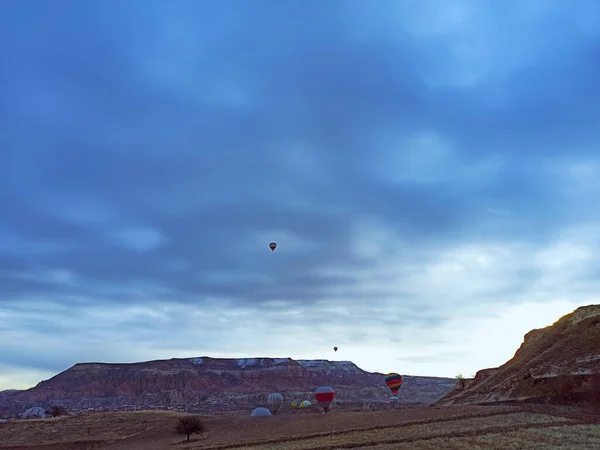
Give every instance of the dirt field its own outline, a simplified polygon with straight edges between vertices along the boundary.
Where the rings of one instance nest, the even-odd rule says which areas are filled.
[[[203,437],[192,437],[189,442],[174,433],[174,425],[181,414],[168,412],[140,412],[102,413],[53,419],[18,421],[0,425],[0,450],[7,450],[99,450],[232,449],[298,450],[371,449],[383,450],[404,449],[551,449],[595,449],[600,448],[600,415],[595,411],[572,408],[528,405],[528,406],[407,407],[387,411],[367,412],[348,412],[334,411],[325,415],[312,410],[263,418],[243,416],[205,416],[207,431]]]

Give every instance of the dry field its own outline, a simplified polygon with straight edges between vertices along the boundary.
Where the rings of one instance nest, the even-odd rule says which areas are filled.
[[[395,410],[368,412],[350,412],[334,411],[325,415],[313,411],[262,418],[243,416],[204,416],[208,431],[203,437],[192,437],[189,443],[173,432],[174,425],[181,414],[168,412],[141,412],[101,413],[52,419],[20,421],[0,425],[0,450],[82,450],[86,449],[109,450],[186,450],[205,449],[300,450],[371,449],[384,450],[407,449],[593,449],[600,448],[600,414],[570,407],[525,406],[402,407]]]

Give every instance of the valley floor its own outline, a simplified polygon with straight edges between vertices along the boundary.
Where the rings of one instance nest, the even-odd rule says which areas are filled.
[[[595,449],[600,448],[600,415],[598,411],[567,407],[527,405],[523,406],[498,406],[400,407],[394,410],[370,412],[346,412],[333,410],[328,414],[320,414],[316,410],[288,411],[274,417],[258,418],[243,416],[204,416],[208,431],[201,437],[192,437],[189,442],[174,433],[174,425],[181,414],[169,412],[131,412],[99,413],[80,416],[13,422],[0,425],[0,450],[167,450],[171,449],[294,450],[372,449],[383,450],[408,449]]]

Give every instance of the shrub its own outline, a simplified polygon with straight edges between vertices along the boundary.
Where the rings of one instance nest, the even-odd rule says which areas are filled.
[[[374,409],[372,404],[366,402],[361,404],[361,410],[364,412],[370,412]]]
[[[189,441],[191,434],[201,434],[205,432],[205,425],[198,416],[187,416],[179,419],[176,425],[175,430],[178,434],[183,435],[183,434],[187,435],[187,441]]]
[[[46,412],[46,414],[55,417],[63,416],[68,414],[68,411],[65,407],[61,406],[51,406]]]

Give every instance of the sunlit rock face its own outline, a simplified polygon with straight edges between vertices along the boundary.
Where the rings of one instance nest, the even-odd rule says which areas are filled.
[[[480,370],[470,384],[463,389],[455,389],[437,402],[440,406],[459,403],[479,403],[505,401],[547,401],[561,403],[600,403],[600,305],[589,305],[577,309],[573,312],[562,317],[552,325],[541,329],[532,330],[525,335],[524,341],[511,360],[497,368]]]

